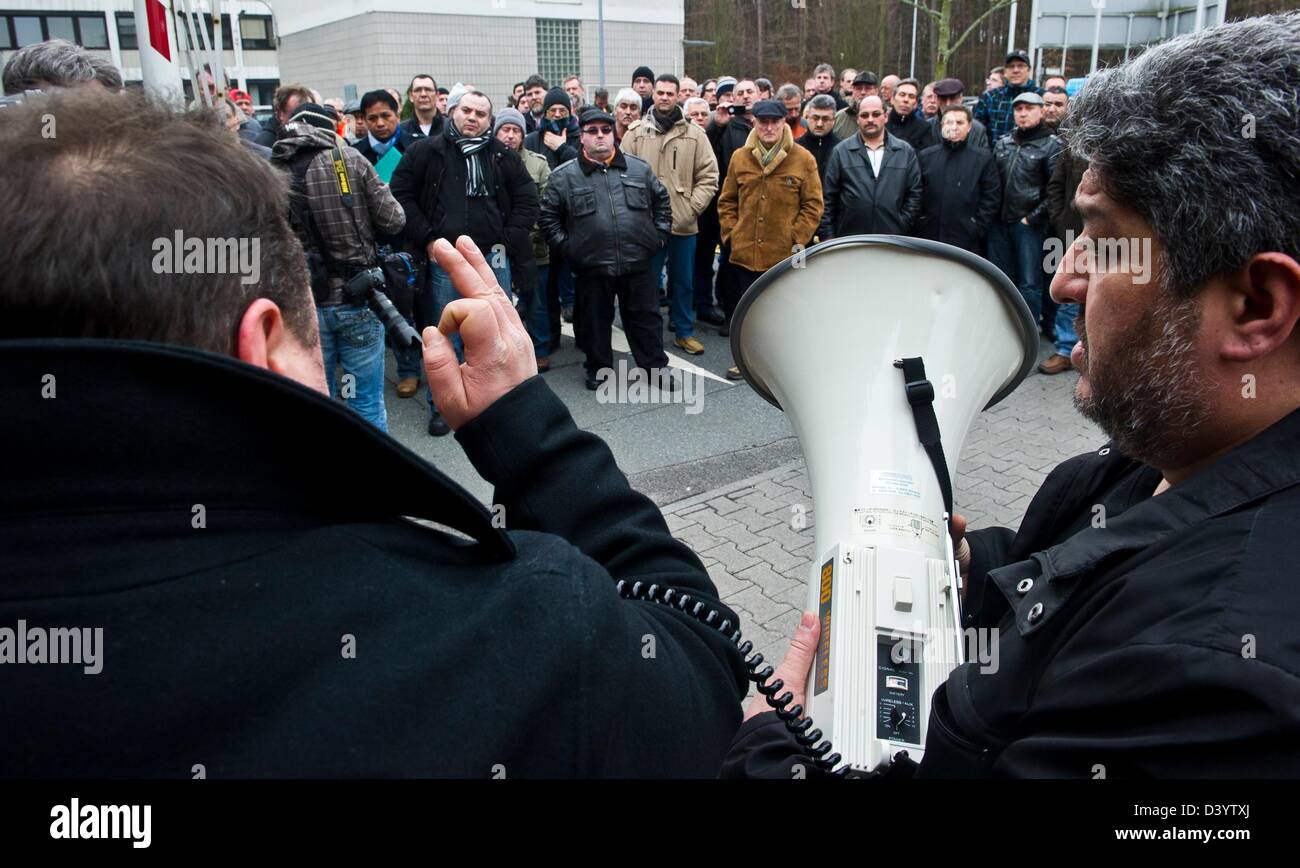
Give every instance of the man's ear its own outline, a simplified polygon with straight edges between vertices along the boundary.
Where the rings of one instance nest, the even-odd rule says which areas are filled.
[[[286,327],[282,313],[277,304],[266,298],[258,298],[251,303],[242,316],[238,328],[236,354],[241,361],[273,372],[294,380],[317,391],[328,394],[319,344],[308,347]]]
[[[1286,343],[1295,332],[1300,315],[1300,263],[1284,253],[1270,252],[1255,255],[1242,269],[1225,279],[1229,319],[1220,352],[1222,359],[1231,362],[1248,362],[1265,357]]]

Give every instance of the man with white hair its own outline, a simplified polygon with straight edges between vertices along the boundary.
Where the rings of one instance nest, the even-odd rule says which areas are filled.
[[[701,97],[693,97],[683,103],[683,110],[686,117],[689,121],[702,129],[707,129],[711,112],[707,101]]]
[[[636,91],[629,87],[620,89],[616,97],[613,115],[615,119],[615,144],[620,143],[630,127],[641,118],[642,97]]]
[[[698,83],[693,79],[689,77],[682,77],[680,80],[680,85],[678,93],[678,104],[684,107],[686,102],[691,99],[696,97],[698,93]]]

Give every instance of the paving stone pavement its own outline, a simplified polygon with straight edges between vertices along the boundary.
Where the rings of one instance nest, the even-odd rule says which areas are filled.
[[[801,459],[736,483],[665,506],[662,511],[673,534],[696,550],[717,586],[722,599],[740,615],[743,633],[770,662],[781,660],[806,601],[809,564],[814,555],[814,514],[807,473]],[[1106,437],[1074,409],[1071,399],[1078,374],[1042,375],[1035,371],[1005,401],[976,417],[958,463],[954,495],[956,510],[968,518],[970,528],[993,526],[1017,527],[1030,501],[1046,474],[1064,459],[1097,448]],[[794,505],[806,509],[806,527],[793,528]]]

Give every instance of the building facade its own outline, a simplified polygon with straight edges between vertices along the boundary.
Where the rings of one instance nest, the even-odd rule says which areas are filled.
[[[631,83],[632,70],[644,64],[658,73],[683,73],[684,0],[647,3],[634,0],[607,0],[603,3],[604,81],[601,81],[600,25],[597,0],[488,0],[471,4],[456,0],[274,0],[276,23],[280,39],[279,62],[284,82],[302,82],[326,95],[351,100],[372,89],[391,86],[404,91],[413,75],[426,72],[448,89],[458,81],[476,86],[501,106],[515,83],[538,71],[554,86],[567,74],[579,73],[589,93],[602,83],[614,91]]]
[[[64,38],[112,60],[128,85],[140,83],[141,74],[133,0],[0,0],[0,67],[16,49],[51,38]],[[232,86],[249,91],[256,105],[270,105],[273,93],[281,81],[272,8],[263,0],[227,0],[221,4],[222,63]],[[179,59],[187,97],[193,97],[187,51],[188,31],[178,15],[177,36]],[[215,36],[210,12],[203,17],[210,43]],[[194,3],[195,10],[207,13],[207,1]],[[204,54],[195,51],[196,64],[202,66]],[[203,34],[195,34],[201,49]]]

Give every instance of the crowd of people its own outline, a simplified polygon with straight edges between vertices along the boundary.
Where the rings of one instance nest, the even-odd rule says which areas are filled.
[[[970,113],[956,103],[960,82],[925,87],[855,71],[846,97],[832,69],[814,70],[812,96],[729,76],[698,88],[710,116],[680,100],[683,81],[638,69],[630,92],[587,106],[533,78],[510,107],[471,87],[450,87],[444,109],[434,78],[419,75],[407,94],[370,91],[360,101],[365,133],[348,145],[330,100],[289,85],[265,130],[224,109],[186,110],[136,95],[109,95],[121,78],[68,43],[25,47],[6,64],[0,115],[0,250],[7,266],[0,278],[0,433],[15,458],[0,465],[1,777],[507,777],[814,777],[837,761],[803,710],[821,643],[819,611],[804,612],[786,659],[772,670],[750,640],[766,633],[746,608],[728,607],[705,564],[621,470],[599,434],[579,427],[536,363],[565,272],[573,275],[579,346],[600,357],[612,297],[622,304],[639,365],[663,364],[654,279],[662,264],[679,347],[715,304],[724,316],[746,280],[809,239],[867,230],[931,233],[1005,258],[1029,296],[1042,261],[1032,246],[1054,219],[1048,189],[1059,172],[1091,238],[1139,239],[1155,250],[1150,273],[1094,267],[1078,243],[1051,280],[1056,299],[1080,305],[1074,404],[1108,439],[1051,469],[1015,527],[948,525],[962,577],[960,607],[942,616],[997,643],[1000,665],[960,664],[910,705],[926,717],[921,754],[898,753],[888,775],[955,778],[1300,777],[1300,591],[1292,562],[1300,483],[1300,12],[1243,19],[1174,37],[1096,75],[1074,96],[1060,146],[1045,117],[1051,107],[1015,56]],[[357,298],[379,271],[395,301],[426,322],[453,286],[443,325],[424,330],[419,370],[475,472],[494,487],[492,508],[354,412],[384,340]],[[254,246],[253,269],[214,269],[202,252],[221,240]],[[1013,442],[997,456],[1014,488],[1047,467]],[[847,109],[852,135],[820,152],[796,141],[826,138]],[[885,738],[874,707],[838,719]],[[73,637],[103,634],[90,669]],[[755,679],[767,683],[742,717],[740,703]],[[871,672],[873,655],[846,663]]]
[[[1046,254],[1047,242],[1082,228],[1070,202],[1087,163],[1070,158],[1056,132],[1070,105],[1064,78],[1034,83],[1026,52],[1015,49],[990,73],[978,97],[955,77],[932,82],[818,64],[802,87],[761,77],[723,76],[702,82],[638,66],[624,89],[589,88],[574,74],[554,86],[536,73],[517,83],[502,102],[463,82],[442,87],[432,74],[415,74],[404,90],[377,87],[349,105],[297,83],[282,85],[273,96],[273,116],[259,124],[248,93],[221,88],[205,68],[206,100],[247,147],[291,173],[300,204],[294,224],[309,260],[328,370],[344,372],[330,386],[373,424],[384,429],[384,327],[345,287],[353,277],[385,257],[405,256],[411,275],[404,286],[389,286],[397,306],[417,329],[436,323],[456,292],[430,253],[436,239],[468,235],[485,251],[500,284],[512,290],[533,342],[539,370],[546,371],[568,321],[585,358],[586,386],[595,391],[613,364],[611,332],[616,306],[637,368],[667,390],[678,386],[667,366],[665,323],[674,347],[692,356],[706,352],[695,331],[706,326],[726,337],[737,302],[758,275],[812,243],[850,234],[894,234],[933,239],[988,257],[1018,287],[1043,334],[1057,349],[1039,368],[1051,375],[1070,369],[1077,307],[1054,304],[1045,290],[1055,263]],[[11,62],[15,90],[39,68],[81,50],[53,41],[22,50]],[[394,344],[398,397],[409,398],[421,390],[420,348]],[[449,432],[428,390],[430,435]],[[348,173],[340,186],[333,166],[340,155]]]

